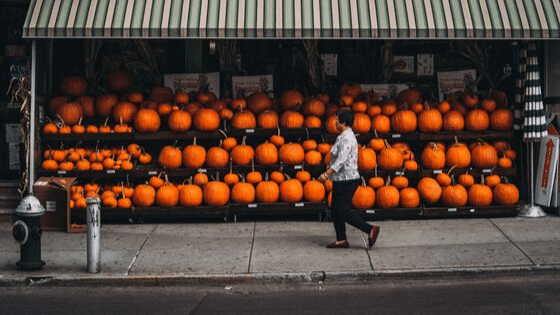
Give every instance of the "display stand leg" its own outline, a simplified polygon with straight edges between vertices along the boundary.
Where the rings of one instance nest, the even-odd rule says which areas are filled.
[[[529,164],[527,168],[528,170],[529,194],[529,199],[530,203],[521,207],[518,216],[524,217],[535,218],[547,216],[546,215],[542,208],[534,203],[534,186],[535,182],[534,171],[534,141],[529,141],[528,146]]]

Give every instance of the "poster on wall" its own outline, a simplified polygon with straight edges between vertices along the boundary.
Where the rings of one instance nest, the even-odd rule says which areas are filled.
[[[337,76],[337,54],[321,54],[321,59],[323,62],[323,70],[325,75],[330,76]]]
[[[392,98],[396,98],[401,91],[409,88],[409,86],[405,84],[360,84],[364,92],[368,92],[372,91],[378,94],[380,98],[387,99]]]
[[[415,56],[394,56],[393,58],[393,62],[394,72],[397,73],[412,74],[415,72],[414,57]]]
[[[418,54],[417,57],[417,75],[420,76],[432,76],[434,73],[434,55],[432,54]]]
[[[246,97],[254,92],[261,91],[267,92],[272,98],[273,94],[273,75],[258,75],[256,76],[232,76],[232,92],[234,97]]]
[[[443,72],[438,72],[437,74],[439,95],[439,100],[443,100],[447,94],[459,91],[463,91],[467,88],[471,86],[476,79],[476,70],[472,69],[470,70],[466,70]]]
[[[197,91],[201,89],[206,90],[215,94],[219,99],[220,95],[220,72],[213,72],[211,73],[204,73],[200,74],[196,73],[186,74],[188,73],[166,74],[164,76],[164,86],[172,89],[176,93],[180,91],[185,92]]]

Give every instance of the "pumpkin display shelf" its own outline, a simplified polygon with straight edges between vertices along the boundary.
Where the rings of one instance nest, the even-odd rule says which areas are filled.
[[[102,220],[127,220],[129,219],[134,221],[146,219],[162,220],[163,219],[178,219],[201,218],[222,218],[226,221],[230,221],[230,207],[226,206],[221,207],[209,206],[185,207],[178,206],[176,207],[160,207],[156,206],[148,207],[133,206],[129,208],[113,208],[101,207]],[[86,223],[86,208],[74,208],[71,213],[71,221],[82,225]]]
[[[424,205],[422,209],[422,217],[435,218],[445,218],[460,217],[464,218],[471,217],[490,217],[513,216],[517,215],[519,205],[509,206],[502,206],[494,205],[483,207],[466,206],[464,207],[449,207],[442,205],[429,205]]]
[[[230,204],[230,213],[233,217],[234,221],[236,221],[238,216],[248,215],[246,216],[265,215],[287,215],[310,214],[316,214],[320,222],[323,219],[326,208],[326,202],[312,202],[300,201],[302,202],[288,203],[284,203],[280,202],[276,203],[268,203]]]
[[[353,212],[367,219],[375,220],[376,219],[416,219],[422,217],[422,207],[416,207],[414,208],[398,208],[384,209],[380,208],[364,209],[352,209],[352,213]]]

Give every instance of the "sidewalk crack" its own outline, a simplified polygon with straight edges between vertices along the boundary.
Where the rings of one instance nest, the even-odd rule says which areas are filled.
[[[247,273],[250,273],[251,267],[252,257],[254,244],[256,231],[256,220],[254,223],[252,238],[251,246],[249,256],[248,266]]]
[[[364,242],[365,250],[368,257],[368,260],[371,270],[375,270],[372,261],[372,257],[371,257],[368,245],[368,239],[363,235],[367,235],[368,234],[361,233],[362,238]]]
[[[149,239],[150,239],[152,235],[155,231],[159,225],[160,224],[156,224],[152,230],[147,236],[138,250],[132,260],[125,274],[127,276],[129,275],[140,253]]]
[[[506,239],[522,253],[533,265],[537,266],[539,265],[517,244],[498,226],[496,224],[492,219],[488,219],[496,229],[502,233]]]

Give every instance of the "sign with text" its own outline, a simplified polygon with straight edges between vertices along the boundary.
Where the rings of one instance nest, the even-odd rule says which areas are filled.
[[[447,72],[437,72],[438,81],[439,99],[442,100],[444,99],[445,95],[453,93],[453,92],[462,91],[471,86],[476,79],[476,70],[473,69],[471,70],[451,71]]]
[[[232,92],[234,97],[244,97],[256,92],[262,91],[267,92],[271,97],[273,92],[273,75],[260,75],[256,76],[232,76]]]
[[[557,181],[556,179],[558,168],[559,148],[560,138],[557,136],[548,136],[543,138],[542,137],[539,153],[539,158],[537,171],[534,186],[534,191],[535,203],[545,206],[550,206],[553,190],[557,189],[556,185]]]
[[[211,73],[207,73],[199,74],[195,73],[191,74],[184,73],[172,74],[164,74],[164,86],[172,89],[175,93],[180,91],[184,92],[199,91],[200,89],[209,91],[215,94],[219,99],[220,95],[220,72],[215,72]]]
[[[409,86],[405,84],[360,84],[364,92],[368,92],[372,91],[378,94],[380,98],[387,99],[392,98],[396,98],[401,91],[409,88]]]

